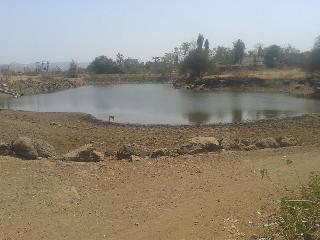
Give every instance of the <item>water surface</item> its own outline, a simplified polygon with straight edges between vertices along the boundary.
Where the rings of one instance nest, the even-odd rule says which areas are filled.
[[[195,92],[173,89],[170,85],[164,84],[123,84],[121,85],[99,86],[87,86],[69,90],[48,94],[43,94],[31,96],[26,96],[16,99],[4,99],[0,100],[0,108],[19,110],[43,112],[82,112],[91,114],[99,119],[108,120],[109,115],[115,115],[115,122],[127,123],[150,124],[193,124],[226,123],[284,117],[296,116],[308,113],[320,113],[320,101],[312,99],[300,98],[284,94],[272,93],[252,93],[230,92]]]

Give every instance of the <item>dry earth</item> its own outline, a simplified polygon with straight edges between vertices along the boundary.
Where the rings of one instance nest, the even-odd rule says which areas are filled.
[[[269,222],[277,208],[280,198],[298,191],[300,186],[306,182],[310,172],[320,170],[320,115],[311,115],[289,119],[225,125],[172,127],[166,126],[137,126],[110,124],[98,122],[83,114],[37,113],[6,111],[2,110],[0,114],[1,141],[9,142],[19,136],[25,136],[44,139],[53,145],[61,154],[90,142],[101,151],[114,151],[125,143],[136,143],[152,149],[165,147],[172,148],[179,146],[193,136],[214,136],[218,138],[227,137],[245,139],[286,136],[294,136],[301,142],[301,146],[277,149],[269,149],[246,152],[242,151],[190,155],[152,159],[146,158],[131,162],[112,160],[108,160],[98,163],[81,163],[65,162],[52,159],[44,160],[26,161],[10,157],[0,157],[0,240],[23,239],[249,239],[254,236],[266,237]],[[268,177],[262,177],[262,170],[267,173]]]

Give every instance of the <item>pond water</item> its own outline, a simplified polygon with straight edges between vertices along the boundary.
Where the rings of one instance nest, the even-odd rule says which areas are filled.
[[[306,113],[320,113],[320,101],[316,100],[296,97],[284,94],[270,93],[217,92],[195,92],[173,89],[170,85],[164,84],[120,84],[122,85],[99,86],[87,86],[69,90],[47,94],[43,94],[31,96],[26,96],[15,99],[0,99],[0,108],[8,109],[43,112],[81,112],[88,113],[102,120],[108,120],[110,114],[115,116],[115,122],[126,123],[149,124],[170,124],[174,125],[185,124],[227,123],[284,117],[297,116]]]

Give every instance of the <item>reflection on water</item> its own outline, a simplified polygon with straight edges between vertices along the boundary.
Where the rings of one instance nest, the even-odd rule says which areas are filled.
[[[226,123],[301,115],[307,113],[320,112],[320,105],[318,100],[299,98],[283,94],[267,93],[214,92],[194,92],[172,89],[169,85],[149,84],[127,84],[123,85],[101,86],[88,86],[56,93],[22,97],[17,99],[0,99],[0,107],[6,109],[46,112],[83,112],[91,114],[99,119],[108,120],[108,115],[115,115],[115,122],[129,123],[152,124],[189,124]]]
[[[189,123],[196,124],[205,124],[209,122],[210,118],[210,114],[206,112],[191,112],[187,113],[187,116]]]

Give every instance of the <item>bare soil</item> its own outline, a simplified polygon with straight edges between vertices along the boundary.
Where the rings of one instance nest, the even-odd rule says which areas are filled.
[[[107,159],[99,163],[82,163],[66,162],[50,159],[27,161],[11,157],[0,156],[0,239],[167,239],[249,239],[253,236],[263,237],[267,235],[269,223],[277,209],[280,197],[293,194],[306,182],[310,173],[320,169],[320,115],[310,115],[288,119],[236,124],[201,126],[142,126],[111,124],[97,121],[84,114],[42,113],[18,112],[2,110],[0,114],[1,141],[9,142],[21,135],[46,140],[61,154],[91,142],[99,151],[115,151],[124,143],[135,143],[153,149],[166,147],[170,149],[182,145],[191,137],[200,136],[213,136],[220,138],[256,139],[266,137],[294,136],[300,141],[300,146],[277,149],[269,149],[245,152],[237,151],[168,157],[154,159],[144,158],[132,162]],[[268,173],[263,178],[262,171]]]

